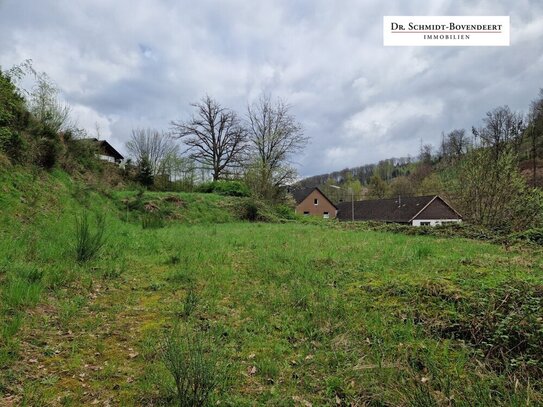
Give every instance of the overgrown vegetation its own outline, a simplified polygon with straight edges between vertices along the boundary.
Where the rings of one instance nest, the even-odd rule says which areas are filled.
[[[34,70],[29,60],[7,71],[0,71],[0,153],[5,154],[12,164],[35,166],[48,170],[58,166],[75,174],[79,171],[96,170],[96,150],[81,147],[79,139],[86,137],[86,132],[73,126],[70,107],[63,103],[59,97],[59,90],[45,73],[39,73]],[[26,94],[17,86],[17,82],[24,77],[31,77],[35,85]]]
[[[367,222],[345,222],[340,223],[328,222],[327,227],[356,230],[369,230],[385,232],[398,233],[410,236],[431,236],[443,238],[463,238],[491,242],[497,244],[509,245],[524,244],[543,245],[542,230],[538,228],[531,229],[521,232],[508,232],[507,229],[493,229],[464,222],[462,223],[453,223],[434,226],[427,226],[415,227],[405,224],[374,222],[369,221]]]
[[[196,399],[193,383],[206,383],[205,401],[227,405],[262,404],[371,404],[406,405],[424,402],[490,405],[541,403],[543,391],[534,379],[541,376],[540,333],[542,256],[536,247],[510,247],[462,239],[442,239],[437,233],[449,233],[447,228],[404,228],[418,235],[389,232],[399,225],[387,225],[376,231],[363,224],[330,224],[303,218],[304,222],[266,223],[239,222],[236,210],[252,198],[227,197],[215,194],[165,193],[142,191],[117,192],[108,197],[80,187],[56,169],[50,175],[39,174],[40,189],[31,173],[3,171],[0,177],[7,190],[0,198],[10,213],[1,212],[0,255],[1,304],[1,395],[32,404],[64,402],[75,404],[110,403],[126,405],[180,405],[179,395],[187,391]],[[64,254],[72,241],[73,219],[83,209],[108,214],[108,242],[90,266]],[[140,218],[147,206],[166,216],[167,228],[142,229]],[[176,324],[179,330],[173,337],[166,365],[162,339]],[[257,203],[259,210],[277,212]]]
[[[86,262],[93,259],[97,256],[104,245],[105,241],[106,223],[105,216],[101,214],[96,215],[94,232],[92,229],[88,213],[84,212],[81,216],[76,217],[75,226],[75,246],[76,258],[78,262]]]
[[[218,180],[201,188],[207,193],[97,189],[89,182],[99,170],[92,147],[76,142],[78,131],[69,125],[68,112],[48,82],[41,82],[29,100],[22,97],[14,83],[18,70],[0,75],[0,338],[0,404],[17,405],[423,405],[537,405],[543,403],[543,361],[541,357],[543,298],[543,256],[538,245],[514,245],[518,241],[542,242],[539,220],[524,222],[537,211],[540,197],[514,174],[500,177],[487,192],[505,198],[495,207],[514,220],[506,223],[495,213],[479,216],[485,227],[466,224],[431,228],[365,223],[343,224],[296,217],[288,205],[275,205],[282,180],[292,176],[287,152],[272,163],[259,156],[243,182]],[[456,132],[447,149],[452,166],[444,175],[457,176],[466,160],[476,160],[466,173],[466,193],[472,193],[486,173],[475,166],[487,161],[486,152],[493,154],[497,168],[516,169],[514,152],[503,140],[471,152],[462,146],[462,134]],[[253,109],[253,119],[291,125],[291,133],[300,148],[306,140],[285,105],[264,101]],[[417,190],[436,188],[434,160],[427,148],[413,172]],[[173,181],[162,177],[169,171],[154,171],[149,161],[135,175],[150,188],[170,188]],[[404,180],[383,184],[376,177],[373,194],[408,191],[407,176]],[[273,143],[277,134],[253,131],[253,143]],[[183,180],[193,187],[194,167]],[[454,235],[488,241],[443,239]],[[183,172],[186,163],[166,161]],[[493,206],[492,195],[480,201]],[[523,151],[515,135],[514,146]],[[487,141],[493,135],[482,130]]]
[[[242,181],[232,181],[220,180],[207,183],[204,183],[198,186],[195,191],[205,193],[214,193],[227,196],[247,197],[251,194],[248,188]]]

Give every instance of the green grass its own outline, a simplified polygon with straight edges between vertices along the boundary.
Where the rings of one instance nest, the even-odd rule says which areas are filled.
[[[543,403],[542,361],[536,345],[543,329],[540,316],[543,281],[543,255],[534,249],[510,248],[464,239],[449,239],[327,227],[323,224],[275,224],[236,222],[231,207],[214,194],[176,194],[183,204],[169,194],[145,193],[141,200],[153,201],[168,219],[164,228],[142,229],[138,205],[129,208],[127,221],[122,199],[136,200],[136,192],[114,192],[112,198],[78,187],[59,171],[50,176],[0,172],[3,209],[0,231],[0,402],[13,395],[19,404],[88,405],[94,402],[115,405],[176,405],[175,384],[161,353],[162,343],[174,326],[209,337],[218,381],[209,403],[224,405],[418,405],[525,405]],[[78,264],[74,247],[74,218],[83,210],[106,214],[107,240],[98,257],[86,263]],[[36,191],[37,179],[46,186]],[[511,350],[514,341],[524,344]]]

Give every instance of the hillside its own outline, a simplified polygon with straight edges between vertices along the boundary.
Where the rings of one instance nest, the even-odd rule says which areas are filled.
[[[239,222],[236,208],[245,201],[211,194],[139,193],[135,191],[97,191],[84,186],[57,169],[50,173],[10,168],[0,171],[0,284],[1,290],[0,405],[176,405],[175,386],[167,364],[168,335],[178,332],[177,341],[194,336],[205,345],[204,359],[214,360],[200,371],[215,378],[211,404],[232,405],[450,405],[521,405],[543,403],[541,346],[543,327],[543,257],[540,251],[526,247],[510,248],[469,240],[395,234],[356,229],[331,228],[323,224]],[[96,259],[78,264],[74,251],[75,217],[84,210],[106,214],[106,244]],[[143,229],[142,213],[161,213],[167,221]]]

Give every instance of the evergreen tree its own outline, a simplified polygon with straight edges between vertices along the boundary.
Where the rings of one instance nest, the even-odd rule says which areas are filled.
[[[153,171],[150,163],[145,157],[138,163],[138,171],[136,179],[141,185],[148,187],[153,185],[154,181]]]

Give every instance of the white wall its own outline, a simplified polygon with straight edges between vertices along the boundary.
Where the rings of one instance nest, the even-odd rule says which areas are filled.
[[[115,160],[114,157],[109,156],[100,154],[98,154],[99,159],[104,161],[113,162],[114,164]]]
[[[446,223],[459,223],[463,220],[459,219],[437,219],[429,220],[421,219],[417,219],[412,221],[412,225],[415,226],[421,226],[421,223],[428,222],[430,226],[434,226],[439,225]]]

